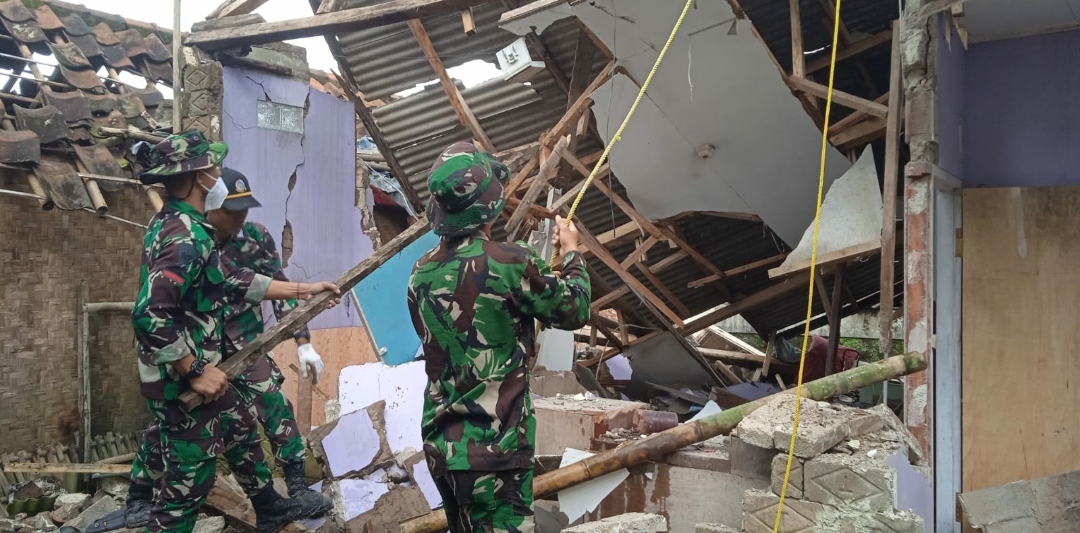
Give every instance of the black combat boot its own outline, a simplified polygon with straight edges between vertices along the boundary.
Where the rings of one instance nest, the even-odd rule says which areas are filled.
[[[329,510],[330,505],[322,506],[310,502],[297,499],[287,499],[278,494],[271,483],[258,493],[250,498],[256,515],[256,532],[261,533],[278,533],[289,523],[322,515]]]
[[[316,507],[325,507],[324,513],[328,511],[332,508],[332,503],[330,499],[308,487],[305,474],[305,465],[302,461],[297,463],[287,463],[282,466],[284,476],[290,498],[302,501]]]
[[[146,485],[131,481],[129,485],[128,497],[125,510],[124,517],[126,528],[132,529],[137,528],[141,528],[147,525],[150,518],[153,495],[153,486]]]

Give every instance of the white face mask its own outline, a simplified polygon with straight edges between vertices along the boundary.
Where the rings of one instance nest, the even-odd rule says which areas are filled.
[[[207,193],[205,201],[205,211],[211,211],[221,208],[228,194],[228,189],[222,179],[213,176],[206,172],[201,172],[206,176],[216,181],[211,188],[207,188],[200,183],[200,185]]]

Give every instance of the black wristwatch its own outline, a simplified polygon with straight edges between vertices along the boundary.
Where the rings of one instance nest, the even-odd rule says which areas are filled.
[[[181,379],[187,381],[200,377],[203,373],[206,365],[207,364],[205,359],[197,359],[192,364],[188,372],[185,373],[180,376]]]

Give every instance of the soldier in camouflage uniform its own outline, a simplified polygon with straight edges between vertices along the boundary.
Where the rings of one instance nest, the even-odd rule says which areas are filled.
[[[229,149],[222,143],[209,143],[199,131],[189,131],[168,137],[150,150],[144,161],[149,168],[139,176],[144,185],[163,183],[169,196],[164,208],[151,219],[145,235],[138,297],[131,316],[138,347],[141,390],[160,429],[160,446],[167,466],[150,515],[149,530],[189,533],[214,482],[217,455],[224,455],[238,481],[252,500],[259,532],[277,532],[289,522],[315,515],[317,510],[300,499],[283,499],[269,483],[270,471],[258,441],[257,423],[250,410],[238,401],[225,373],[216,367],[222,360],[223,318],[227,305],[300,297],[305,299],[325,290],[340,292],[332,283],[285,283],[247,269],[233,270],[223,266],[204,212],[222,207],[227,192],[219,168]],[[177,399],[189,389],[202,394],[206,403],[189,410]]]
[[[489,241],[491,226],[504,206],[504,184],[509,172],[506,166],[466,142],[450,146],[433,165],[428,182],[432,197],[426,212],[441,242],[416,263],[409,283],[408,302],[414,326],[422,341],[429,383],[422,421],[422,432],[428,464],[441,494],[452,533],[481,532],[529,533],[534,530],[532,480],[536,426],[530,397],[527,361],[535,355],[536,319],[546,326],[572,330],[582,327],[590,317],[590,284],[583,255],[577,251],[577,229],[558,218],[555,238],[565,253],[560,277],[526,244]]]
[[[278,464],[282,467],[290,496],[311,501],[312,505],[327,511],[333,506],[330,500],[308,488],[305,479],[306,451],[291,405],[281,388],[285,378],[268,353],[250,365],[242,374],[231,380],[234,393],[243,405],[248,406],[262,425]],[[238,171],[226,168],[221,171],[221,179],[229,190],[221,209],[207,212],[207,218],[215,230],[214,236],[221,251],[221,259],[227,269],[247,269],[283,282],[289,281],[282,271],[280,258],[269,230],[260,224],[246,220],[249,208],[262,207],[250,190],[249,180]],[[125,519],[128,528],[143,527],[149,520],[153,490],[164,475],[165,465],[161,447],[159,422],[154,419],[144,434],[144,438],[133,462]],[[226,306],[223,316],[227,353],[235,353],[254,340],[265,330],[261,305],[245,303]],[[305,325],[293,335],[297,345],[302,378],[307,378],[308,366],[312,367],[316,381],[323,371],[323,362],[310,343],[311,333]],[[275,317],[280,320],[298,305],[297,299],[272,301]]]

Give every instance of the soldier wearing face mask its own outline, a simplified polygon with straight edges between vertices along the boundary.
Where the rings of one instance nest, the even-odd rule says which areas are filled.
[[[225,372],[217,368],[223,356],[225,310],[232,305],[270,300],[305,299],[326,290],[341,294],[333,283],[294,283],[278,281],[249,269],[234,269],[222,262],[206,212],[221,208],[229,192],[219,168],[229,151],[224,143],[209,143],[200,131],[193,130],[168,137],[149,150],[140,179],[146,185],[162,183],[169,196],[162,210],[151,219],[145,235],[138,297],[131,316],[138,347],[138,368],[142,392],[159,429],[160,445],[166,467],[149,518],[148,530],[190,533],[214,482],[217,456],[224,455],[233,473],[253,503],[259,532],[277,532],[290,522],[314,516],[326,510],[306,499],[284,499],[274,490],[259,441],[256,418],[238,398]],[[191,388],[205,398],[204,404],[189,410],[179,401],[179,396]]]

